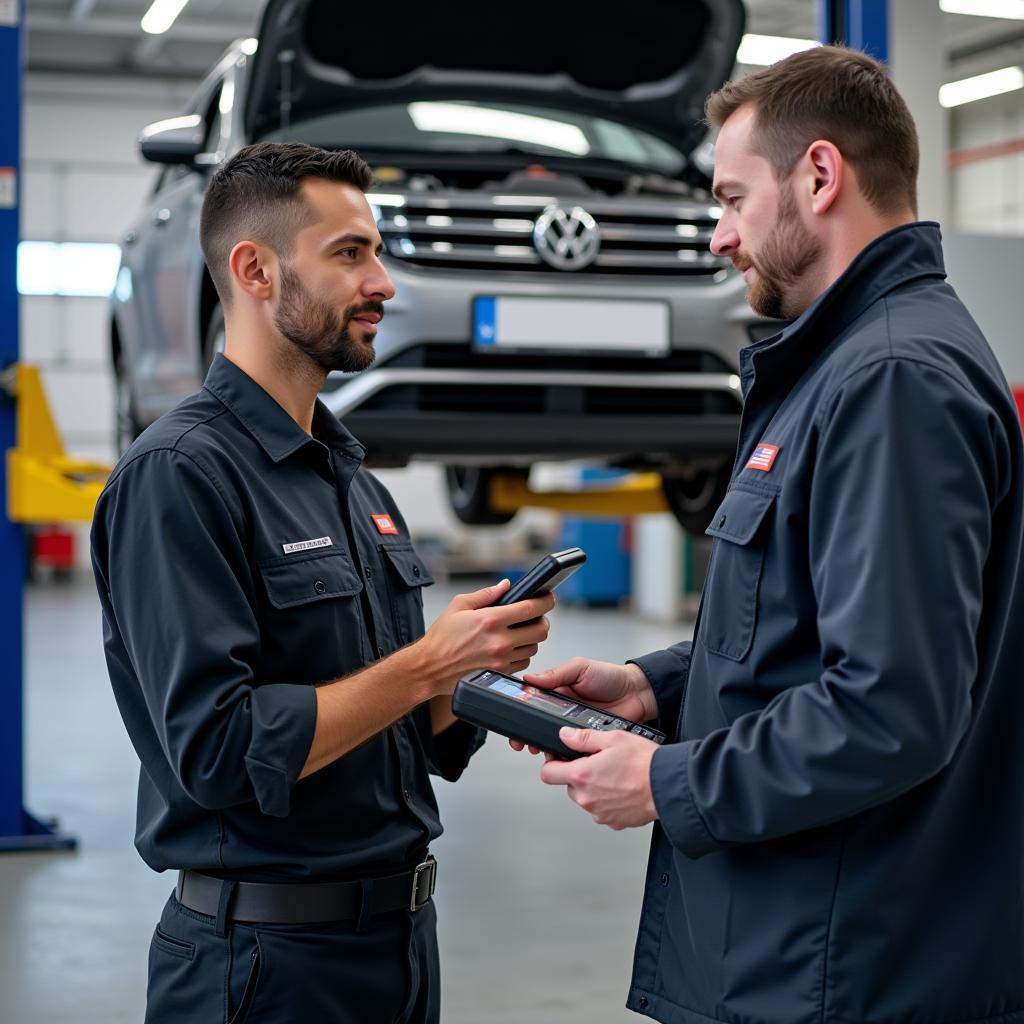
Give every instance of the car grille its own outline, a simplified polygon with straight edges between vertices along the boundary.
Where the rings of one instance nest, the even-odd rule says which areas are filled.
[[[415,265],[462,269],[510,270],[552,274],[567,273],[590,275],[665,275],[723,280],[730,260],[712,255],[708,248],[716,222],[709,206],[690,202],[590,199],[520,196],[480,196],[479,192],[368,197],[379,211],[378,226],[389,256]],[[541,257],[533,241],[537,218],[554,205],[568,212],[580,206],[598,223],[600,246],[592,263],[578,270],[566,271],[553,267]]]

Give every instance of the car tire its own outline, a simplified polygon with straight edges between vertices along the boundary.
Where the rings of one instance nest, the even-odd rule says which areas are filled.
[[[489,492],[491,480],[496,476],[518,476],[525,482],[529,474],[529,468],[513,467],[504,468],[454,465],[445,466],[445,472],[450,504],[455,515],[460,521],[468,525],[503,525],[511,521],[517,513],[494,509],[490,503]]]
[[[117,359],[114,363],[115,391],[115,443],[118,456],[124,453],[131,444],[141,433],[143,429],[139,421],[127,374],[121,360]]]
[[[710,522],[713,514],[724,498],[731,478],[731,463],[723,463],[716,466],[698,468],[688,473],[662,474],[662,491],[670,510],[685,531],[694,535],[702,535]]]
[[[222,306],[218,302],[214,307],[204,333],[202,359],[202,367],[204,374],[208,371],[216,354],[224,352],[225,342],[225,319]]]

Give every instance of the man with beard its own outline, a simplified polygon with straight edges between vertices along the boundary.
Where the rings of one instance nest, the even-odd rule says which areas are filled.
[[[474,668],[523,670],[546,635],[551,596],[493,609],[508,582],[455,598],[424,636],[421,587],[432,581],[388,492],[361,465],[364,449],[316,398],[330,370],[358,371],[372,363],[374,334],[395,289],[380,259],[382,244],[364,193],[371,183],[370,168],[354,153],[263,143],[243,149],[213,174],[201,213],[201,245],[226,314],[226,344],[200,391],[148,429],[119,461],[98,503],[93,532],[93,559],[103,612],[105,649],[114,693],[140,762],[136,846],[151,868],[179,872],[150,947],[147,1022],[257,1019],[280,1022],[438,1021],[439,995],[433,892],[436,868],[427,846],[442,831],[428,772],[457,779],[483,736],[452,716],[450,696],[459,677]]]
[[[795,322],[740,354],[744,404],[733,480],[706,532],[716,539],[693,639],[620,666],[578,658],[529,680],[641,721],[657,720],[670,739],[663,747],[630,734],[562,730],[565,743],[590,757],[543,765],[542,780],[560,786],[598,822],[617,829],[656,822],[628,1007],[663,1021],[780,1024],[1024,1021],[1024,844],[1021,664],[1024,660],[1024,450],[1013,398],[986,340],[945,280],[938,225],[916,221],[917,138],[911,115],[880,64],[855,51],[821,46],[720,89],[706,104],[710,123],[719,127],[713,190],[723,209],[710,247],[742,270],[755,311]]]

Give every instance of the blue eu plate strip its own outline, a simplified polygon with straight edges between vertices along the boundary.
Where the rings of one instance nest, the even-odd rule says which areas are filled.
[[[496,345],[496,297],[479,297],[474,300],[474,343],[479,346]]]

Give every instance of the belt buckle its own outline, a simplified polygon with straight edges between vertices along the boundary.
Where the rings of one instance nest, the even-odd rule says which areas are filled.
[[[428,855],[426,859],[413,869],[409,908],[410,912],[417,912],[430,898],[434,892],[436,884],[436,860],[433,855]]]

